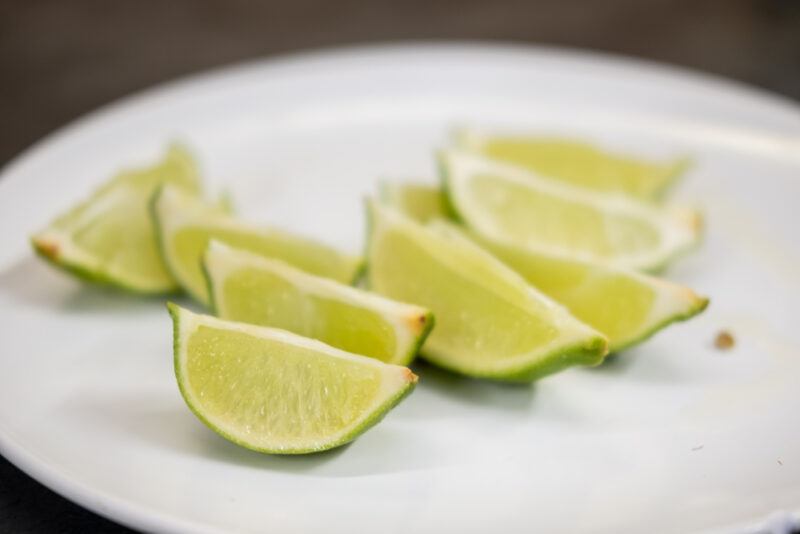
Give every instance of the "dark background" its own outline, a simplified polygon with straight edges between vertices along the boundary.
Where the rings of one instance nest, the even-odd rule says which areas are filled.
[[[394,2],[383,0],[159,0],[0,0],[0,166],[45,134],[96,107],[164,80],[235,61],[297,50],[347,44],[414,39],[487,39],[563,45],[624,54],[681,65],[737,79],[800,99],[800,0],[402,0]],[[72,504],[39,485],[0,457],[0,533],[129,532]]]

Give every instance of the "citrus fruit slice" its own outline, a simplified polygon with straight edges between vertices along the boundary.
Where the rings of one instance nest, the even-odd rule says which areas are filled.
[[[540,251],[519,248],[512,245],[475,236],[470,236],[522,276],[526,281],[564,306],[578,319],[602,333],[609,339],[609,351],[616,352],[641,342],[669,324],[691,318],[704,310],[708,303],[708,299],[697,295],[689,288],[639,272]],[[439,220],[430,224],[433,229],[455,238],[468,239],[461,229],[450,223]]]
[[[458,217],[470,228],[487,237],[502,241],[507,240],[524,247],[530,246],[562,254],[571,254],[579,258],[600,260],[630,268],[653,270],[663,267],[666,263],[695,244],[699,231],[699,221],[695,215],[667,211],[621,195],[601,193],[542,178],[526,170],[461,151],[444,151],[441,156],[445,192]]]
[[[476,241],[517,272],[532,285],[569,309],[572,314],[608,337],[610,352],[616,352],[641,342],[671,323],[686,320],[702,312],[708,304],[708,299],[697,295],[689,288],[632,270],[533,249],[526,249],[472,234],[467,237]],[[384,196],[387,202],[407,215],[421,222],[430,221],[430,228],[466,238],[466,231],[446,221],[447,209],[430,209],[437,206],[444,206],[444,196],[438,188],[414,183],[391,184],[392,194]]]
[[[380,185],[379,194],[381,201],[395,208],[418,222],[424,223],[437,218],[448,218],[452,216],[447,203],[447,199],[442,193],[439,187],[410,182],[382,182]]]
[[[89,281],[110,284],[141,293],[163,293],[178,289],[177,283],[163,265],[158,249],[148,208],[148,203],[154,191],[163,184],[169,183],[191,194],[196,194],[201,188],[196,164],[190,154],[178,144],[169,148],[161,161],[152,167],[123,171],[106,182],[87,199],[56,219],[47,228],[30,238],[34,249],[39,255],[54,265]]]
[[[152,209],[164,262],[175,278],[188,293],[202,303],[208,303],[208,293],[201,266],[202,255],[212,238],[231,246],[282,260],[312,274],[327,277],[346,283],[352,282],[361,270],[362,261],[359,257],[345,254],[314,240],[276,229],[264,228],[243,222],[175,188],[165,187],[154,196]]]
[[[456,131],[456,142],[459,146],[491,158],[523,167],[540,175],[553,179],[603,192],[619,192],[643,199],[658,199],[690,166],[690,158],[683,157],[667,162],[653,162],[603,150],[589,143],[565,138],[526,135],[494,135],[470,129]]]
[[[202,422],[227,439],[241,446],[261,452],[279,454],[301,454],[321,451],[341,445],[354,439],[380,420],[385,414],[413,389],[418,379],[408,368],[384,363],[372,358],[352,354],[283,330],[227,321],[193,313],[169,302],[168,307],[174,323],[174,368],[181,394],[189,407]]]
[[[369,203],[370,233],[368,248],[368,284],[371,289],[392,298],[425,306],[435,314],[437,326],[425,342],[421,355],[436,365],[470,376],[516,381],[529,381],[574,365],[597,365],[606,353],[606,338],[571,316],[567,310],[533,288],[513,271],[475,244],[442,236],[404,216],[392,208],[375,203]]]
[[[399,302],[325,278],[314,276],[292,267],[284,262],[228,247],[213,240],[204,256],[204,271],[207,277],[212,309],[220,318],[279,328],[321,341],[346,351],[376,358],[387,363],[406,365],[412,361],[433,324],[433,316],[429,311],[418,306]]]

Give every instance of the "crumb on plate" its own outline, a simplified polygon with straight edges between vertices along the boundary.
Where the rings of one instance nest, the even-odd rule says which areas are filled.
[[[732,334],[725,330],[721,330],[717,335],[714,342],[715,347],[720,350],[727,350],[732,349],[735,345],[735,340]]]

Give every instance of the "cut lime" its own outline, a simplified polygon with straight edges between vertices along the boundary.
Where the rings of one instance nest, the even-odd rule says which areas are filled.
[[[628,194],[643,199],[656,199],[686,171],[691,161],[684,157],[668,162],[659,163],[605,151],[589,143],[570,139],[538,136],[512,135],[493,135],[469,129],[456,131],[456,142],[459,146],[497,160],[523,167],[537,174],[553,179],[603,192],[616,192]]]
[[[583,259],[601,260],[624,267],[649,270],[657,269],[695,244],[699,231],[698,217],[669,212],[624,196],[597,192],[542,178],[521,168],[501,163],[461,151],[445,151],[441,158],[445,191],[459,218],[473,230],[489,238],[561,254],[570,254]]]
[[[527,249],[474,235],[468,236],[490,251],[526,279],[529,283],[569,309],[572,314],[608,337],[610,351],[615,352],[640,342],[671,323],[688,319],[705,309],[709,300],[698,296],[689,288],[631,270],[533,249]],[[429,221],[432,229],[446,232],[452,236],[465,235],[461,229],[444,221],[447,215],[446,209],[430,209],[436,206],[444,206],[444,196],[437,187],[400,183],[392,185],[392,194],[383,197],[397,209],[421,222]]]
[[[382,201],[400,211],[404,214],[419,222],[424,223],[437,218],[448,218],[452,215],[447,204],[447,200],[438,187],[410,182],[382,182],[379,193]]]
[[[170,303],[168,307],[174,323],[174,368],[179,388],[189,408],[211,429],[238,445],[261,452],[279,454],[302,454],[327,450],[353,440],[377,422],[411,390],[418,379],[408,368],[383,363],[375,359],[349,353],[283,330],[232,322],[194,313]]]
[[[49,227],[33,236],[31,240],[36,252],[51,263],[89,281],[112,284],[132,291],[147,293],[162,293],[176,290],[178,286],[161,261],[148,208],[148,203],[154,191],[167,182],[193,195],[201,189],[196,165],[190,154],[183,147],[172,145],[158,164],[148,168],[124,171],[115,176],[98,189],[92,196],[52,222]]]
[[[373,203],[368,206],[371,226],[368,248],[368,282],[371,289],[392,298],[425,306],[435,314],[437,325],[423,347],[422,355],[432,363],[466,375],[504,380],[529,381],[573,365],[597,365],[606,353],[606,338],[574,318],[562,307],[527,284],[521,277],[475,244],[442,236],[418,224],[390,207]]]
[[[213,240],[204,257],[204,265],[211,297],[212,308],[220,318],[285,329],[300,335],[319,340],[346,351],[376,358],[387,363],[406,365],[411,362],[433,325],[433,316],[424,308],[391,300],[332,280],[308,274],[278,260],[267,258],[248,252],[230,248]]]
[[[174,188],[164,187],[153,200],[153,213],[165,264],[184,289],[200,302],[208,303],[208,293],[201,267],[201,260],[210,240],[214,239],[234,247],[244,249],[265,256],[277,258],[312,274],[331,278],[346,283],[351,283],[360,272],[362,262],[359,257],[348,255],[313,240],[276,229],[261,228],[240,221]]]
[[[396,183],[381,183],[380,198],[383,203],[391,207],[417,222],[425,224],[438,219],[452,219],[454,215],[448,204],[447,198],[438,186],[427,185],[411,182],[400,182]]]
[[[707,308],[708,299],[698,296],[689,288],[634,271],[534,250],[521,248],[476,236],[471,236],[534,286],[564,306],[576,317],[605,335],[609,340],[609,351],[615,352],[639,343],[671,323],[691,318]],[[455,238],[468,239],[458,227],[443,221],[430,223],[435,230]]]

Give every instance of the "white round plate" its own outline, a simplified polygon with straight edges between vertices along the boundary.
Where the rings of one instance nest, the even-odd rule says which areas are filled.
[[[800,329],[797,321],[800,263],[800,111],[792,102],[712,78],[639,62],[550,49],[472,44],[424,44],[338,50],[241,65],[167,85],[112,105],[45,139],[8,165],[0,182],[0,452],[35,478],[83,506],[137,529],[169,532],[380,533],[628,533],[735,532],[772,515],[800,508]],[[196,150],[212,187],[230,189],[242,216],[304,232],[353,251],[361,250],[364,231],[363,197],[373,191],[379,178],[435,180],[434,149],[446,143],[450,127],[463,124],[568,134],[655,158],[690,153],[697,162],[672,198],[704,209],[707,233],[699,251],[672,266],[667,275],[711,297],[710,309],[695,320],[666,329],[651,340],[596,369],[571,370],[524,388],[466,380],[421,365],[419,389],[381,423],[347,448],[310,457],[267,457],[231,445],[202,425],[182,403],[171,369],[171,324],[161,299],[135,297],[82,284],[34,259],[27,237],[122,166],[152,161],[170,139],[182,139]],[[712,343],[721,328],[734,333],[736,348],[722,353]]]

